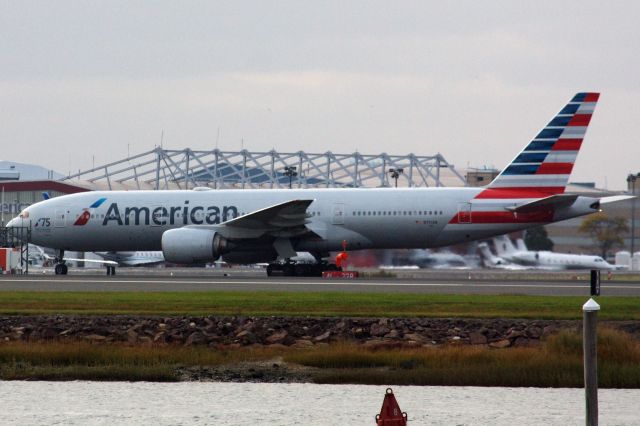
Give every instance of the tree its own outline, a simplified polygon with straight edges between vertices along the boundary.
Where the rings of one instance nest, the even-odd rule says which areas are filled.
[[[596,246],[600,249],[602,257],[606,257],[607,252],[614,247],[623,245],[623,240],[622,235],[629,231],[626,218],[620,217],[609,218],[604,212],[599,212],[591,215],[585,219],[579,227],[578,231],[590,235]]]
[[[539,251],[544,250],[552,251],[554,243],[548,236],[546,229],[542,226],[538,226],[527,230],[524,236],[524,240],[525,244],[529,250]]]

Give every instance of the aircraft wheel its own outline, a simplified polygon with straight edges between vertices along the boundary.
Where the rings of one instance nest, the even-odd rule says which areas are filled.
[[[273,265],[271,264],[269,264],[266,269],[267,276],[270,277],[273,275]]]
[[[322,273],[324,269],[324,268],[322,264],[317,264],[312,267],[312,276],[318,277],[322,277]]]
[[[67,275],[68,271],[68,268],[66,264],[59,265],[61,266],[61,275]]]
[[[54,268],[54,271],[55,275],[61,275],[62,273],[62,264],[56,264]]]
[[[282,266],[283,276],[293,276],[295,271],[294,270],[293,266],[289,264],[286,264]]]
[[[294,272],[295,276],[299,276],[302,277],[307,276],[309,275],[308,271],[309,272],[307,265],[299,264],[294,266]]]

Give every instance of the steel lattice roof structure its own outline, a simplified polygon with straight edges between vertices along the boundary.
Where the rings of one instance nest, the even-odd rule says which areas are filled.
[[[398,178],[398,186],[411,187],[446,186],[443,182],[460,186],[466,185],[465,178],[439,153],[431,156],[378,154],[374,155],[357,153],[341,154],[330,152],[320,153],[267,151],[269,152],[206,150],[194,150],[190,149],[172,150],[158,147],[152,150],[64,177],[61,181],[77,180],[95,188],[110,189],[190,189],[195,187],[226,188],[262,188],[309,187],[381,187],[392,186],[396,183],[389,175],[389,169],[403,169]],[[295,169],[296,176],[289,176],[284,168]]]

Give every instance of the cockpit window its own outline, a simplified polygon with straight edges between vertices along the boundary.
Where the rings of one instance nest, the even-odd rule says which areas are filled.
[[[25,219],[29,218],[29,212],[27,210],[23,210],[19,215],[20,218]]]

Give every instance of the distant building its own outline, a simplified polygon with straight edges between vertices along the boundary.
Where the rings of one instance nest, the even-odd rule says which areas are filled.
[[[488,185],[494,179],[499,175],[500,171],[495,169],[468,169],[465,178],[468,186],[477,187]]]

